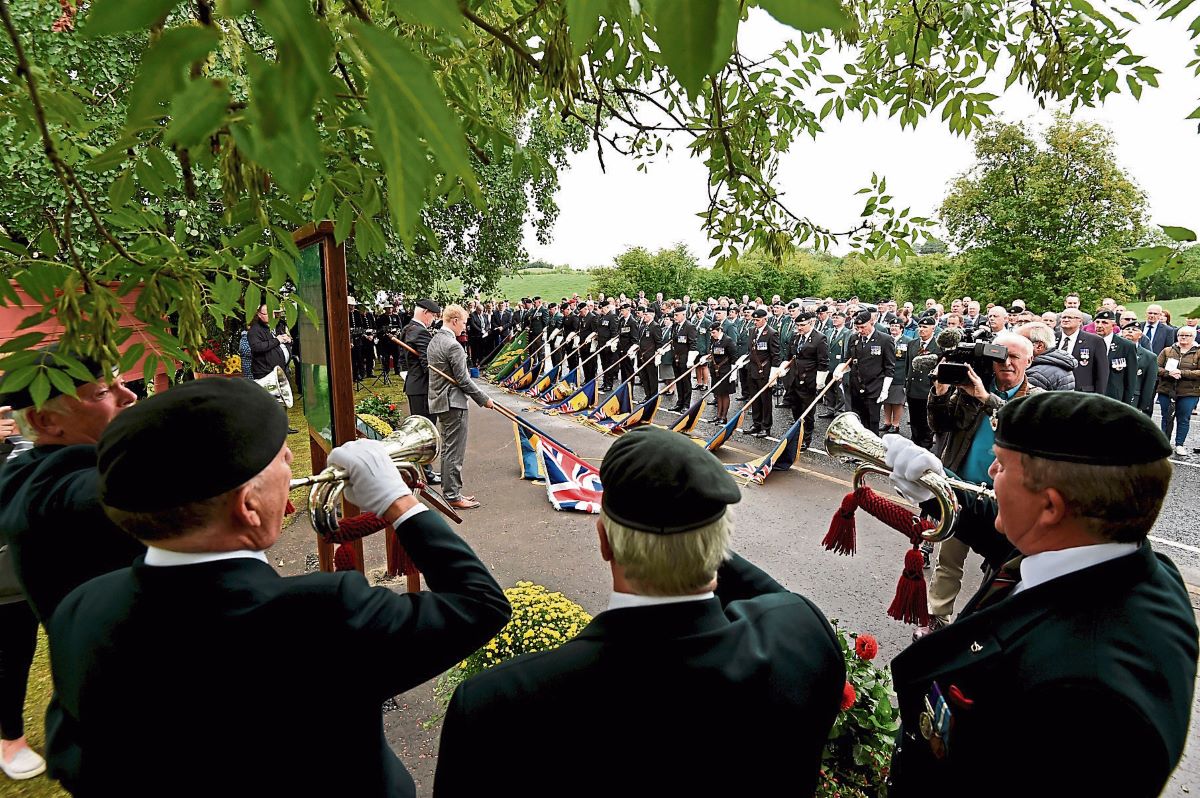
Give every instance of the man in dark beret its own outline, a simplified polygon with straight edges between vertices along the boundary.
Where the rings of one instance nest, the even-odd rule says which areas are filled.
[[[64,599],[49,626],[56,698],[47,715],[50,770],[75,795],[270,795],[282,793],[413,796],[414,782],[384,739],[380,703],[442,672],[490,638],[509,618],[509,606],[489,570],[439,516],[416,501],[380,442],[362,440],[333,449],[327,462],[348,472],[346,499],[394,526],[399,540],[434,590],[410,594],[370,586],[358,570],[281,578],[263,553],[278,540],[288,498],[292,456],[286,442],[286,416],[268,394],[246,380],[203,380],[164,391],[123,414],[102,435],[94,468],[105,513],[148,547],[144,559],[80,586]],[[160,452],[165,439],[187,448],[170,468],[146,469],[147,458]],[[230,752],[235,736],[251,754]]]
[[[1105,343],[1109,365],[1109,377],[1104,394],[1127,404],[1135,405],[1134,398],[1137,391],[1137,357],[1136,346],[1121,336],[1116,323],[1116,314],[1110,310],[1099,310],[1094,317],[1096,335]]]
[[[954,529],[957,537],[983,555],[990,569],[983,585],[954,623],[919,640],[893,660],[892,669],[903,724],[892,766],[890,796],[1013,795],[1012,780],[996,777],[1020,763],[1023,795],[1158,796],[1184,750],[1196,676],[1197,626],[1186,588],[1176,566],[1146,540],[1169,488],[1171,448],[1155,424],[1139,410],[1102,395],[1053,390],[1010,401],[998,412],[994,440],[994,500],[958,495],[964,508]],[[914,502],[930,497],[913,482],[928,470],[941,471],[936,457],[899,436],[887,436],[887,460],[898,488]]]
[[[11,406],[21,434],[35,445],[0,468],[0,527],[19,581],[39,621],[47,625],[61,599],[77,586],[97,575],[128,566],[145,548],[109,521],[100,508],[96,468],[96,444],[111,421],[135,404],[136,397],[119,376],[104,375],[96,362],[75,360],[83,369],[68,372],[77,395],[62,394],[56,382],[51,382],[49,398],[37,409],[28,386],[0,395],[0,406]],[[160,441],[159,449],[142,465],[149,471],[172,472],[168,464],[175,459],[177,435],[173,434]],[[57,347],[34,355],[34,362],[49,367],[67,365]]]
[[[764,308],[759,308],[752,313],[753,329],[749,332],[748,345],[748,361],[750,397],[754,397],[751,409],[753,424],[748,433],[762,439],[770,435],[772,420],[772,398],[769,391],[763,390],[777,378],[782,356],[778,335],[768,324],[768,311]]]
[[[669,331],[670,337],[672,361],[675,376],[684,375],[695,363],[699,353],[697,346],[699,333],[695,326],[687,318],[686,306],[680,305],[673,309],[673,324]],[[687,374],[676,384],[678,400],[674,406],[669,408],[669,412],[684,412],[691,406],[692,384],[692,374]]]
[[[511,763],[528,761],[530,740],[536,739],[536,786],[520,788],[538,795],[560,794],[563,784],[587,782],[578,792],[594,795],[769,795],[785,785],[799,796],[813,794],[824,744],[840,703],[845,666],[831,628],[822,613],[806,599],[787,590],[761,570],[730,551],[733,524],[728,506],[741,498],[737,486],[717,459],[683,436],[655,427],[640,427],[619,438],[606,453],[600,474],[604,489],[597,528],[600,554],[611,572],[612,591],[607,608],[574,638],[553,651],[523,656],[482,673],[458,687],[450,703],[442,733],[434,792],[438,798],[513,793],[518,780]],[[603,765],[579,772],[581,752],[605,752]],[[704,766],[703,756],[720,755],[723,764]]]
[[[828,344],[824,336],[813,328],[816,317],[812,312],[800,312],[795,321],[795,333],[781,357],[790,362],[790,368],[783,380],[785,393],[784,403],[791,408],[793,421],[797,420],[810,406],[829,377],[829,353]],[[801,450],[810,448],[814,432],[815,421],[810,412],[804,425],[804,433],[800,446]]]
[[[854,332],[847,341],[845,359],[851,364],[847,392],[852,410],[858,415],[864,427],[875,435],[879,435],[880,405],[887,397],[895,370],[896,348],[887,334],[879,332],[874,322],[875,315],[872,311],[863,309],[853,317]]]

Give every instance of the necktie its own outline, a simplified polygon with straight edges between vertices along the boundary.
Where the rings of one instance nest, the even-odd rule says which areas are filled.
[[[1061,345],[1060,349],[1063,351],[1067,351],[1069,349],[1069,345],[1070,339],[1068,335],[1064,335],[1062,339]]]
[[[1157,324],[1153,324],[1148,327],[1147,336],[1152,343],[1154,336]]]
[[[1020,564],[1025,555],[1018,555],[1005,563],[1000,569],[979,600],[975,603],[975,610],[977,611],[993,605],[1009,595],[1021,579],[1020,572]]]

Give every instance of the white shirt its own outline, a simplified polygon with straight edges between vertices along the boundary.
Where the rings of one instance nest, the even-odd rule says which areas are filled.
[[[607,610],[641,607],[659,606],[668,604],[700,601],[704,601],[715,597],[715,593],[711,591],[701,594],[681,596],[646,596],[635,594],[622,593],[614,591],[610,594],[610,599]]]
[[[1138,549],[1139,543],[1105,543],[1044,552],[1025,557],[1020,563],[1021,580],[1012,590],[1012,595],[1077,571],[1133,553]]]
[[[1064,334],[1063,338],[1059,343],[1059,349],[1068,352],[1072,352],[1075,346],[1079,333],[1077,329],[1076,333],[1069,335]],[[1063,342],[1067,342],[1064,349]]]
[[[1106,347],[1111,350],[1113,343],[1113,333],[1106,336],[1102,336],[1102,340],[1104,340]]]
[[[162,567],[169,567],[190,565],[241,558],[260,560],[266,564],[267,560],[265,552],[245,550],[222,552],[205,552],[197,553],[173,551],[153,546],[147,546],[147,552],[145,556],[145,564],[149,566]]]

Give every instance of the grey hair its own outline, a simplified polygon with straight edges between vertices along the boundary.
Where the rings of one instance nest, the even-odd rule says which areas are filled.
[[[729,555],[734,523],[732,513],[728,510],[717,520],[694,530],[670,535],[659,535],[629,528],[615,521],[601,509],[600,517],[615,563],[622,567],[626,578],[644,596],[678,596],[700,592],[712,582],[720,565]]]
[[[1024,337],[1030,340],[1031,343],[1041,343],[1047,351],[1055,348],[1055,336],[1049,326],[1042,322],[1031,322],[1018,327],[1017,332]]]
[[[33,406],[14,411],[11,416],[17,425],[20,435],[33,444],[37,444],[40,436],[39,432],[30,419],[30,415],[36,411]],[[42,405],[41,411],[52,411],[64,415],[69,415],[74,408],[70,403],[63,401],[64,397],[60,395],[50,399]]]

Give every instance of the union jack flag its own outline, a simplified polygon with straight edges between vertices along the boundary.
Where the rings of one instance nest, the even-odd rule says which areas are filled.
[[[598,470],[567,451],[544,439],[539,439],[538,449],[544,468],[549,501],[556,510],[571,510],[596,514],[600,512],[602,489]]]

